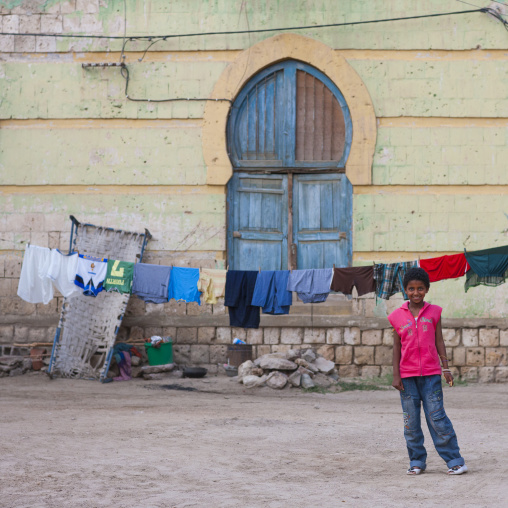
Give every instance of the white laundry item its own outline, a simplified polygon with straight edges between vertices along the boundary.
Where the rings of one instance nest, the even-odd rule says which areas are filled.
[[[103,283],[106,277],[107,271],[107,260],[79,254],[75,279],[75,283],[78,287],[82,288],[84,295],[95,296],[103,290]]]
[[[46,275],[50,260],[50,249],[32,245],[26,245],[17,293],[19,297],[28,302],[33,303],[42,303],[47,304],[52,300],[54,292],[52,282]]]
[[[50,256],[50,260],[48,270],[46,274],[52,281],[56,289],[65,297],[69,297],[75,293],[79,292],[79,288],[75,283],[78,261],[78,253],[74,253],[67,255],[62,254],[58,249],[52,249]]]

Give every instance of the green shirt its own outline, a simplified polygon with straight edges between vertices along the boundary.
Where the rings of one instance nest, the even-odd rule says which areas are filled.
[[[104,282],[104,289],[107,291],[116,291],[120,293],[131,293],[133,278],[134,263],[109,259],[107,265],[107,271],[106,278]]]

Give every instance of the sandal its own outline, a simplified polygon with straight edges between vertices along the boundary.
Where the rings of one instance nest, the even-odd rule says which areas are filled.
[[[464,464],[462,465],[457,465],[450,468],[448,470],[447,474],[452,475],[458,475],[466,473],[468,470],[467,466]]]
[[[416,466],[413,466],[408,469],[406,474],[409,475],[418,475],[422,473],[423,471],[420,467]]]

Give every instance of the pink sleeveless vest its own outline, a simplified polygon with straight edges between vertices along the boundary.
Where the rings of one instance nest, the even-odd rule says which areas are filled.
[[[442,311],[441,307],[425,302],[419,313],[418,318],[414,318],[409,308],[409,302],[405,302],[400,308],[391,313],[388,317],[390,323],[401,338],[401,349],[400,374],[402,378],[417,376],[427,376],[437,374],[441,375],[441,368],[438,353],[435,344],[436,330]]]

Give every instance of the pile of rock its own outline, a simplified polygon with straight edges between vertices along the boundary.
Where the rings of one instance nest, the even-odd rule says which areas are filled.
[[[249,387],[267,386],[274,389],[282,389],[287,386],[300,387],[307,389],[315,387],[328,388],[337,383],[339,377],[334,363],[315,353],[313,349],[292,349],[284,353],[275,353],[263,355],[254,361],[246,361],[238,368],[238,381]]]
[[[30,358],[19,356],[0,356],[0,377],[15,376],[24,374],[32,369],[32,361]]]

